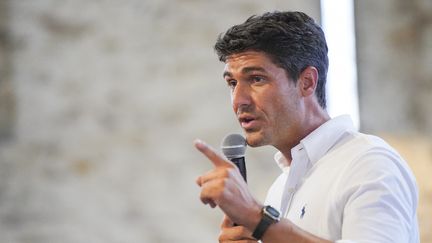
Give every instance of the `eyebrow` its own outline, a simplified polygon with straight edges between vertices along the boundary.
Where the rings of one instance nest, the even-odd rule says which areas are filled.
[[[250,66],[252,67],[246,67],[241,70],[242,74],[246,74],[256,71],[258,71],[266,73],[266,70],[264,68],[260,67]],[[231,72],[227,71],[226,70],[223,74],[224,79],[226,76],[231,77],[233,76]]]

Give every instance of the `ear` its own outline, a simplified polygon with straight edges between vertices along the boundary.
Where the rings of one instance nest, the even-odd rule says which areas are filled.
[[[301,94],[304,97],[310,96],[314,94],[317,85],[319,74],[318,76],[318,71],[315,67],[311,66],[308,66],[300,73],[299,78],[299,82],[298,82]]]

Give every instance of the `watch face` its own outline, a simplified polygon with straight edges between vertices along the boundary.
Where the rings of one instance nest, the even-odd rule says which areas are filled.
[[[267,206],[265,209],[269,215],[270,213],[270,215],[275,218],[279,218],[280,214],[277,210],[270,206]]]

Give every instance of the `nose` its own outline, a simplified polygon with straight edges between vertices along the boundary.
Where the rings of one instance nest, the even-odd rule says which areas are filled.
[[[240,82],[238,82],[238,83],[231,93],[231,101],[233,109],[235,113],[238,113],[239,109],[244,109],[250,106],[252,103],[251,91],[249,86]]]

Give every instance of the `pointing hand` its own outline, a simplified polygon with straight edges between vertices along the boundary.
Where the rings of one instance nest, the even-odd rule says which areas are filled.
[[[205,204],[209,204],[212,208],[219,206],[221,209],[232,221],[249,228],[253,230],[259,220],[262,206],[257,202],[251,194],[237,167],[230,161],[224,158],[220,155],[212,148],[201,140],[195,140],[194,144],[196,148],[208,158],[213,165],[213,169],[197,178],[196,182],[201,188],[200,200]]]

